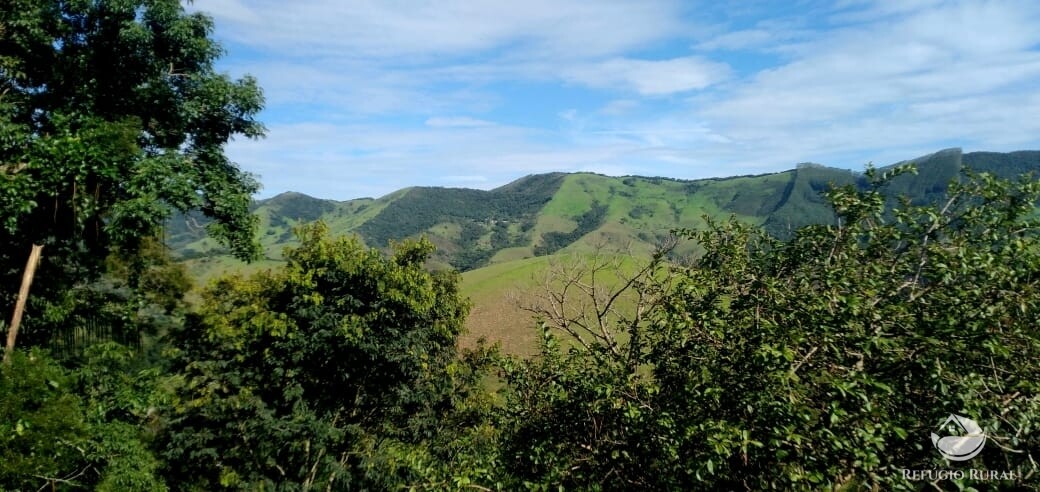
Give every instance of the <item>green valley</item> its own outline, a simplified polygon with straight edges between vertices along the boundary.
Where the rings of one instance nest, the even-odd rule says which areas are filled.
[[[918,2],[906,8],[877,2],[820,2],[780,6],[662,1],[576,2],[197,2],[178,0],[7,0],[0,3],[0,363],[0,491],[303,491],[1040,490],[1040,151],[965,152],[958,148],[1040,148],[1035,121],[1040,11],[1022,2]],[[260,176],[280,194],[259,199]]]
[[[530,353],[537,338],[535,322],[509,299],[511,292],[533,288],[543,279],[547,256],[587,253],[595,248],[646,255],[678,228],[702,229],[705,217],[721,221],[731,216],[784,239],[804,225],[833,223],[834,213],[821,194],[830,187],[851,184],[862,188],[866,183],[861,173],[805,162],[788,171],[761,175],[695,180],[632,176],[612,177],[588,173],[530,175],[493,190],[422,187],[406,188],[377,199],[365,198],[346,201],[325,200],[291,192],[254,203],[254,212],[259,218],[263,260],[248,264],[234,259],[207,236],[203,219],[193,216],[177,216],[167,225],[168,243],[196,279],[205,282],[224,272],[255,271],[282,264],[282,249],[295,244],[293,227],[318,220],[324,221],[334,235],[356,234],[369,246],[383,248],[407,238],[426,237],[437,247],[428,267],[463,271],[463,292],[474,301],[474,310],[468,321],[467,341],[482,337],[501,342],[508,353]],[[947,184],[965,169],[1011,179],[1024,172],[1040,172],[1040,151],[1003,153],[981,152],[964,153],[959,149],[949,149],[894,164],[915,163],[917,173],[896,177],[884,190],[892,198],[906,196],[914,204],[933,203],[945,193]],[[687,244],[672,253],[679,257],[697,253]]]

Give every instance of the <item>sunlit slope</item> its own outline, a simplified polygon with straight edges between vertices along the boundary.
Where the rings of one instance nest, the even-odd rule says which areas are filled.
[[[212,278],[228,271],[249,272],[281,264],[283,248],[296,244],[293,228],[301,224],[323,219],[336,233],[350,233],[391,203],[408,193],[407,188],[378,199],[364,198],[341,202],[318,199],[299,193],[289,192],[256,203],[253,212],[258,218],[259,241],[262,247],[262,259],[247,264],[230,256],[217,242],[206,234],[206,222],[198,215],[176,216],[167,223],[167,243],[188,268],[197,286],[205,285]]]
[[[532,175],[492,190],[421,187],[407,188],[377,199],[367,198],[338,202],[289,192],[255,204],[266,265],[277,264],[285,247],[294,244],[292,230],[294,226],[321,218],[334,234],[357,234],[370,246],[385,248],[393,242],[425,235],[439,248],[430,266],[467,271],[498,264],[560,253],[586,252],[604,244],[645,254],[677,228],[703,228],[705,217],[719,221],[731,217],[765,227],[769,232],[782,238],[803,225],[833,221],[833,214],[820,194],[831,185],[867,186],[861,173],[814,164],[801,164],[786,172],[719,179],[683,180],[654,177],[611,177],[589,173]],[[884,189],[889,196],[906,195],[916,204],[937,200],[964,167],[1008,177],[1040,169],[1040,152],[1030,151],[1007,153],[963,153],[958,149],[949,149],[913,159],[919,173],[900,177]],[[167,229],[168,243],[198,277],[209,278],[222,271],[245,268],[205,235],[205,223],[198,215],[171,219]]]
[[[539,328],[531,314],[517,307],[517,293],[537,293],[542,291],[550,261],[572,261],[602,246],[615,249],[627,247],[634,252],[635,261],[643,261],[655,243],[675,228],[701,228],[705,216],[718,220],[732,216],[750,223],[760,224],[774,234],[783,236],[804,225],[830,222],[834,218],[821,195],[829,186],[851,184],[861,187],[868,186],[862,174],[810,164],[804,164],[789,172],[758,176],[688,182],[651,178],[615,178],[586,174],[568,175],[557,195],[547,204],[534,230],[540,239],[579,232],[581,217],[602,216],[602,223],[581,235],[548,257],[527,258],[547,244],[536,242],[533,248],[514,248],[500,251],[492,260],[496,264],[466,272],[463,276],[463,291],[474,300],[475,308],[467,323],[470,333],[467,342],[480,337],[501,343],[506,353],[529,354],[537,342]],[[949,149],[915,159],[917,173],[900,176],[884,187],[883,191],[891,197],[904,196],[919,204],[938,200],[965,166],[976,172],[988,172],[1006,178],[1014,178],[1024,173],[1040,171],[1040,152],[962,154],[958,149]]]
[[[466,323],[467,332],[460,341],[465,346],[473,346],[477,340],[482,338],[491,343],[498,343],[506,354],[529,355],[536,353],[540,329],[540,317],[527,308],[546,307],[547,288],[560,293],[565,279],[580,279],[585,287],[594,285],[601,292],[610,294],[600,297],[601,301],[617,291],[630,276],[649,262],[649,255],[627,255],[604,248],[593,252],[564,253],[499,263],[467,272],[462,275],[462,293],[472,301],[473,307]],[[565,295],[566,311],[572,313],[581,306],[591,306],[592,302],[587,294],[572,286]],[[625,292],[611,306],[620,312],[631,315],[636,304],[631,292]]]
[[[705,216],[718,220],[734,215],[739,219],[760,225],[767,217],[758,210],[775,208],[775,202],[765,205],[791,178],[792,172],[714,180],[683,181],[660,178],[634,177],[609,177],[591,174],[568,175],[559,191],[542,211],[531,239],[532,255],[562,252],[581,252],[604,243],[646,252],[665,239],[674,228],[703,228]],[[750,207],[746,202],[756,202]]]
[[[523,355],[536,353],[539,330],[533,315],[521,309],[517,302],[520,293],[529,293],[537,289],[549,264],[549,257],[536,257],[501,263],[466,272],[462,276],[462,293],[472,300],[473,305],[466,323],[467,333],[460,339],[463,345],[472,346],[478,338],[484,338],[490,343],[500,343],[504,352]]]

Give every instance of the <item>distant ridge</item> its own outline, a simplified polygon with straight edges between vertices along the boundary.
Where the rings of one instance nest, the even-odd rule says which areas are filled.
[[[262,245],[270,261],[280,261],[282,249],[295,241],[291,231],[295,225],[321,219],[337,234],[357,233],[370,246],[387,247],[390,242],[425,234],[438,248],[433,266],[465,271],[487,265],[560,252],[587,250],[593,244],[628,244],[638,250],[647,250],[674,228],[703,226],[703,215],[721,220],[732,215],[782,238],[803,225],[833,221],[833,214],[819,194],[831,185],[866,185],[863,173],[805,162],[786,172],[694,180],[633,176],[612,177],[589,173],[554,173],[530,175],[491,190],[413,186],[381,197],[339,201],[316,198],[290,191],[255,203],[254,209],[260,220]],[[1026,172],[1040,173],[1040,151],[962,153],[960,148],[950,148],[896,164],[915,162],[918,174],[901,176],[886,187],[886,194],[908,196],[914,204],[938,200],[964,167],[1010,179]],[[199,226],[205,224],[199,216],[173,218],[167,228],[167,243],[202,276],[233,264]]]

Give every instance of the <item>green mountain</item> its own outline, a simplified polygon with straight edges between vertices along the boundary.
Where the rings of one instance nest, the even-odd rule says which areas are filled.
[[[205,234],[205,222],[198,216],[181,216],[169,221],[166,242],[202,282],[224,271],[246,271],[269,267],[281,261],[282,249],[294,243],[292,227],[321,218],[335,234],[357,234],[370,246],[387,248],[392,241],[425,235],[438,247],[432,268],[454,268],[465,272],[463,286],[475,303],[470,329],[472,336],[487,335],[500,340],[524,333],[512,348],[519,352],[534,339],[534,330],[520,330],[530,323],[529,316],[503,301],[507,290],[528,288],[554,255],[589,252],[601,244],[613,249],[625,248],[638,255],[649,251],[675,228],[702,228],[705,216],[720,220],[733,216],[782,237],[804,225],[831,222],[834,216],[820,195],[831,185],[867,185],[863,174],[805,162],[788,171],[751,176],[694,180],[634,176],[612,177],[588,173],[531,175],[492,190],[421,187],[406,188],[377,199],[365,198],[346,201],[323,200],[291,192],[256,202],[254,211],[259,218],[265,260],[249,265],[234,260]],[[960,149],[947,149],[911,160],[919,173],[897,177],[884,190],[892,197],[905,196],[915,203],[936,202],[964,167],[1009,178],[1040,170],[1040,151],[962,153]],[[691,245],[677,254],[694,254]]]
[[[426,234],[438,247],[438,265],[466,271],[496,263],[581,249],[600,242],[650,247],[675,227],[699,227],[704,214],[714,218],[736,217],[760,225],[779,237],[807,224],[828,222],[833,217],[820,195],[830,184],[866,184],[862,174],[805,162],[788,171],[763,175],[689,181],[657,177],[611,177],[588,173],[531,175],[494,190],[423,187],[406,188],[378,199],[364,198],[340,202],[289,192],[256,203],[254,212],[260,217],[261,238],[268,261],[279,261],[282,249],[293,242],[292,226],[322,218],[337,233],[356,233],[370,246],[385,247],[392,241]],[[909,197],[916,204],[937,200],[963,167],[1009,177],[1040,169],[1040,151],[1004,153],[980,152],[963,154],[959,149],[949,149],[911,160],[918,166],[918,174],[902,176],[888,186],[887,193]],[[205,222],[196,216],[179,216],[169,223],[167,233],[169,246],[183,259],[219,258],[225,253],[205,234]]]

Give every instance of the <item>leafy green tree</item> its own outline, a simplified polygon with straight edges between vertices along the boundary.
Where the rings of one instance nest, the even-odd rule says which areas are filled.
[[[223,147],[233,136],[260,137],[264,129],[254,118],[262,106],[262,96],[252,77],[235,81],[212,68],[222,49],[209,36],[213,27],[211,19],[200,13],[186,14],[179,0],[36,1],[16,0],[0,3],[0,218],[0,243],[0,282],[5,288],[0,305],[7,308],[32,244],[45,248],[33,296],[50,300],[74,283],[96,278],[113,246],[132,251],[143,237],[154,236],[173,209],[184,211],[196,209],[215,219],[209,230],[242,258],[254,257],[258,250],[254,237],[255,221],[247,209],[257,183],[225,157]]]
[[[90,350],[86,365],[79,371],[68,371],[37,349],[15,352],[9,365],[0,366],[0,391],[4,395],[0,402],[0,489],[13,491],[24,490],[67,490],[84,489],[119,491],[126,490],[161,491],[166,489],[158,475],[159,463],[149,448],[147,435],[142,425],[156,400],[156,374],[147,372],[134,375],[129,371],[130,351],[113,343]]]
[[[951,413],[974,416],[986,425],[992,446],[978,459],[986,469],[1014,470],[1018,480],[1003,486],[1029,483],[1038,470],[1030,455],[1038,449],[1035,423],[1040,415],[1040,367],[1035,362],[1040,352],[1038,277],[1040,273],[1040,233],[1033,209],[1040,198],[1040,182],[1024,178],[1015,184],[984,175],[951,186],[947,199],[936,206],[906,206],[888,212],[882,188],[896,175],[913,169],[905,166],[884,175],[868,171],[873,187],[861,192],[849,186],[827,192],[839,219],[836,225],[804,228],[790,243],[775,242],[744,226],[722,224],[695,235],[708,251],[695,267],[685,271],[663,316],[650,358],[656,363],[655,379],[661,385],[661,413],[688,438],[676,441],[672,451],[685,465],[674,472],[729,487],[812,488],[839,486],[915,487],[904,480],[900,470],[939,468],[947,465],[930,447],[928,436]]]
[[[183,383],[164,441],[170,477],[179,477],[177,487],[211,489],[219,487],[296,489],[310,486],[383,488],[409,479],[426,480],[433,475],[415,470],[432,457],[424,443],[460,428],[478,428],[480,420],[452,409],[470,408],[466,402],[478,397],[479,365],[458,357],[456,345],[469,306],[458,295],[458,276],[452,272],[429,272],[423,267],[433,249],[426,239],[397,245],[392,257],[365,247],[355,238],[329,239],[322,223],[299,229],[300,246],[286,251],[286,266],[246,278],[223,278],[205,292],[201,309],[175,337]]]
[[[95,490],[116,491],[130,490],[163,491],[168,490],[160,474],[161,463],[151,447],[158,428],[158,407],[169,403],[171,395],[164,383],[170,378],[162,376],[158,368],[144,366],[138,351],[112,342],[91,345],[85,352],[82,365],[73,371],[75,392],[82,399],[86,412],[85,416],[91,430],[90,458],[95,469],[100,470],[95,483],[91,484]]]
[[[906,166],[883,174],[868,169],[866,190],[850,185],[826,192],[839,220],[833,225],[803,227],[790,241],[780,241],[758,229],[738,222],[714,223],[705,231],[681,233],[698,241],[705,253],[689,266],[675,266],[662,303],[650,316],[654,321],[641,331],[638,366],[623,363],[633,352],[575,347],[563,355],[549,342],[542,358],[511,370],[511,397],[502,431],[510,479],[536,488],[560,484],[581,488],[624,489],[819,489],[840,488],[915,489],[930,487],[1036,488],[1040,411],[1040,283],[1040,227],[1035,210],[1040,194],[1040,182],[1028,178],[1012,183],[984,174],[951,186],[946,199],[936,206],[900,206],[893,211],[882,190],[895,175],[913,170]],[[989,435],[984,452],[968,465],[946,462],[932,447],[929,437],[952,412],[977,419]],[[933,484],[906,480],[903,469],[969,468],[1012,471],[1014,479],[978,483],[971,479]]]
[[[541,351],[537,359],[510,362],[504,365],[507,387],[507,401],[499,416],[501,461],[504,468],[499,480],[507,484],[509,489],[552,490],[558,489],[609,490],[660,489],[667,477],[655,476],[655,471],[650,468],[659,446],[652,433],[652,413],[646,410],[655,389],[654,384],[633,371],[624,358],[600,344],[564,350],[560,339],[547,328],[543,333]]]
[[[9,365],[0,366],[0,390],[4,396],[0,400],[0,488],[7,490],[38,490],[43,484],[76,483],[84,476],[87,465],[86,451],[89,431],[81,400],[71,391],[71,379],[58,364],[36,352],[14,354]]]

